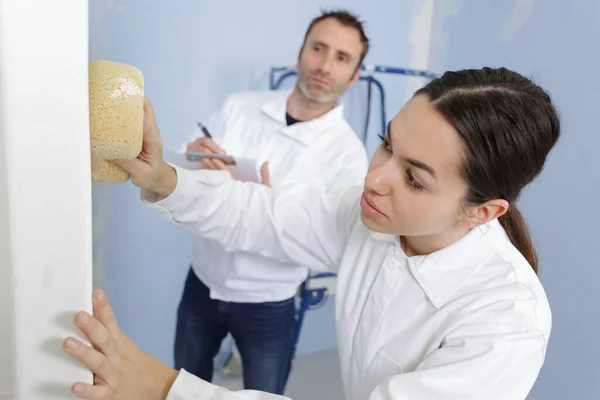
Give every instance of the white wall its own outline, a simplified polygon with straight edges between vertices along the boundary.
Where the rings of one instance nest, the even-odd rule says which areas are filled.
[[[64,354],[61,347],[63,339],[70,335],[80,336],[72,321],[76,310],[91,310],[91,208],[88,103],[88,31],[87,4],[78,0],[0,0],[0,197],[0,286],[0,334],[1,338],[0,389],[14,389],[14,400],[62,399],[69,398],[70,385],[77,380],[91,382],[92,374]],[[14,292],[14,303],[11,298],[11,285]]]

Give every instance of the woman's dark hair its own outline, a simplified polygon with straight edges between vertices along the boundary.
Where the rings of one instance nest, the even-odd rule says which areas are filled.
[[[463,140],[466,151],[462,174],[469,187],[465,200],[468,205],[481,204],[493,199],[503,199],[509,202],[510,208],[499,220],[513,244],[523,255],[537,273],[538,261],[527,224],[518,210],[514,205],[523,187],[530,183],[542,170],[547,156],[559,138],[560,124],[558,114],[548,93],[528,79],[517,73],[503,68],[485,68],[448,72],[414,93],[427,95],[432,105],[455,129]]]

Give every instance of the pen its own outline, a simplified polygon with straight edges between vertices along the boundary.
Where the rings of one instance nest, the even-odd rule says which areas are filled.
[[[208,130],[202,123],[197,123],[198,126],[206,137],[212,139],[212,137]]]
[[[186,154],[188,161],[200,161],[206,158],[214,158],[221,159],[227,164],[236,165],[236,161],[232,156],[224,154],[217,154],[198,152],[191,152],[187,151]],[[202,123],[198,122],[197,125],[206,137],[212,140],[212,136],[206,127]]]

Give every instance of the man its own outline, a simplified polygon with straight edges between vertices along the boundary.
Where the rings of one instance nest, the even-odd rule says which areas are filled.
[[[311,22],[299,54],[297,83],[291,92],[258,92],[234,94],[226,100],[218,116],[208,124],[208,137],[198,138],[187,146],[190,151],[225,153],[240,157],[256,159],[262,164],[262,183],[276,188],[282,184],[302,184],[310,181],[321,180],[331,186],[361,185],[367,172],[368,161],[364,147],[353,130],[344,119],[340,96],[359,79],[361,64],[368,50],[368,41],[360,21],[347,11],[325,12]],[[311,265],[287,265],[259,256],[243,253],[229,253],[214,242],[197,237],[194,248],[194,257],[179,307],[175,343],[175,368],[183,368],[207,381],[212,381],[213,359],[228,332],[232,335],[242,358],[245,388],[282,394],[290,370],[294,328],[296,323],[294,298],[300,285],[307,277]],[[221,160],[211,158],[202,162],[201,169],[227,169]]]

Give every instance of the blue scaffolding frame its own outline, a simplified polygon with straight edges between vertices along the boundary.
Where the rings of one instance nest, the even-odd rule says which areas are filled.
[[[415,69],[396,67],[377,65],[361,65],[362,72],[359,80],[365,81],[374,85],[379,90],[381,110],[381,121],[382,132],[385,132],[387,123],[385,111],[385,90],[380,80],[373,76],[375,73],[400,75],[418,77],[429,79],[434,79],[438,76],[434,73],[429,71]],[[280,89],[282,83],[289,78],[297,75],[297,71],[296,67],[272,67],[270,73],[270,90],[276,90]]]

